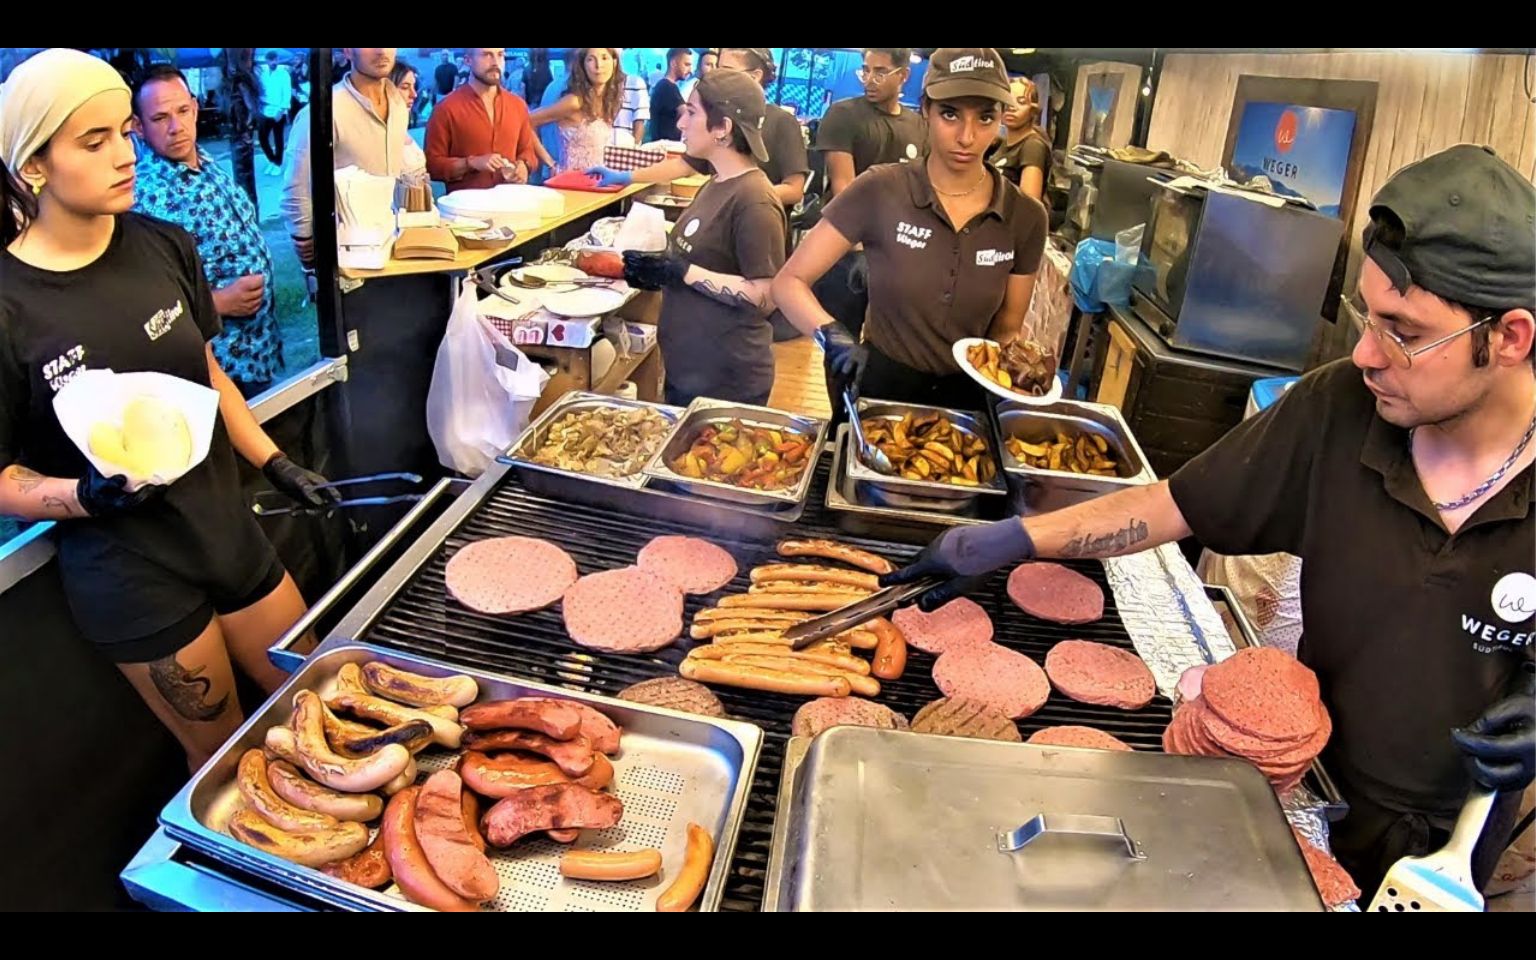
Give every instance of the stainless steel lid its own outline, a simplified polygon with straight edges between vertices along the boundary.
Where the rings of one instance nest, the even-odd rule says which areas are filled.
[[[797,750],[787,751],[785,778],[793,794],[780,804],[765,909],[786,911],[879,910],[1317,910],[1324,909],[1274,792],[1259,772],[1247,763],[1139,752],[1125,753],[1042,747],[838,726],[813,740],[796,772],[787,769]]]

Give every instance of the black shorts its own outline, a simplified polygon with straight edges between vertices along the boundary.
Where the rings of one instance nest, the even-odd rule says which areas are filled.
[[[114,551],[109,561],[85,567],[66,562],[61,569],[65,590],[76,624],[84,635],[115,663],[145,663],[164,658],[187,646],[205,630],[214,616],[242,611],[272,593],[287,573],[271,544],[262,537],[254,543],[248,541],[243,555],[210,564],[208,576],[187,578],[125,550]]]

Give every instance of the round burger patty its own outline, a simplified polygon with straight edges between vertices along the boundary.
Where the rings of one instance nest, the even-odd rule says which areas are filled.
[[[1014,722],[998,710],[978,701],[945,697],[927,704],[914,717],[911,724],[912,732],[1012,742],[1022,742],[1023,738]]]
[[[727,714],[721,702],[715,694],[702,684],[679,677],[661,677],[640,682],[626,688],[617,694],[619,699],[708,717],[727,718]]]

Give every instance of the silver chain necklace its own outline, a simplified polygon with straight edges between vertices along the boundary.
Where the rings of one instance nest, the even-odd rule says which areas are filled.
[[[1532,420],[1515,449],[1501,466],[1481,484],[1465,495],[1455,500],[1447,502],[1431,501],[1438,511],[1447,512],[1458,510],[1480,499],[1502,479],[1508,471],[1518,460],[1536,433],[1536,415]],[[1411,455],[1416,427],[1409,434]]]

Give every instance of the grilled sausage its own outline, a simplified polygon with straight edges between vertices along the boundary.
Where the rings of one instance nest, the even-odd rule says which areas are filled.
[[[459,765],[459,771],[466,785],[476,793],[494,799],[501,799],[519,790],[537,786],[574,782],[594,790],[604,789],[612,782],[614,771],[611,763],[601,754],[594,754],[594,764],[587,774],[574,780],[565,774],[552,762],[517,753],[504,753],[490,755],[471,749],[464,752]]]
[[[290,804],[274,791],[267,772],[267,761],[261,749],[252,749],[245,752],[238,763],[237,788],[247,807],[257,813],[270,824],[289,833],[301,834],[334,831],[340,826],[340,820],[328,814],[316,812]]]
[[[362,823],[342,822],[335,829],[312,833],[291,833],[273,826],[253,810],[241,809],[232,816],[229,827],[232,836],[251,847],[303,866],[318,867],[354,856],[367,846],[370,832]]]
[[[414,821],[420,787],[410,787],[394,795],[385,811],[381,828],[387,858],[395,881],[407,898],[420,905],[443,911],[470,912],[478,909],[476,904],[456,894],[433,872],[415,832]]]
[[[684,678],[701,682],[796,695],[839,697],[849,696],[852,689],[847,677],[795,673],[740,664],[685,658],[679,667],[679,672]]]
[[[889,561],[870,552],[831,540],[821,539],[786,539],[777,545],[778,554],[787,557],[817,557],[840,561],[876,574],[892,573],[894,567]]]
[[[672,884],[658,898],[656,908],[658,912],[683,912],[688,910],[698,898],[706,884],[714,856],[714,843],[710,833],[696,823],[688,823],[687,840],[683,864]]]
[[[479,692],[477,683],[473,678],[463,675],[456,675],[440,678],[425,677],[375,661],[363,665],[361,671],[363,682],[375,695],[416,707],[446,705],[461,708],[473,703]]]
[[[325,738],[320,699],[314,692],[304,690],[296,694],[292,722],[298,762],[307,773],[323,785],[342,791],[360,793],[375,790],[399,776],[411,761],[411,755],[406,748],[397,744],[388,745],[371,756],[356,759],[344,757],[331,750]]]
[[[507,847],[529,834],[542,831],[581,828],[603,829],[617,825],[622,817],[623,803],[616,797],[574,784],[556,784],[527,788],[500,800],[485,814],[482,825],[487,841],[495,847]]]
[[[326,701],[334,708],[371,720],[393,726],[419,720],[429,723],[433,730],[432,741],[437,744],[450,749],[456,749],[460,745],[463,729],[457,721],[457,710],[451,707],[422,710],[397,704],[369,694],[339,693]],[[443,708],[454,713],[454,719],[447,719],[438,714]]]
[[[267,768],[268,778],[274,792],[289,803],[297,807],[317,813],[328,815],[342,821],[367,822],[378,818],[384,809],[383,801],[374,794],[349,794],[332,790],[308,779],[287,759],[270,762]],[[292,744],[292,733],[286,728],[272,728],[282,730],[288,734],[288,741]]]
[[[907,660],[907,644],[903,633],[890,621],[883,617],[870,621],[879,640],[874,654],[872,672],[874,676],[884,680],[895,680],[903,675]]]
[[[325,865],[320,869],[328,875],[370,889],[382,889],[391,883],[392,875],[384,848],[382,830],[363,851],[349,858]]]
[[[581,729],[582,715],[572,702],[537,698],[520,698],[479,703],[465,710],[460,715],[460,722],[470,730],[522,729],[545,735],[556,740],[568,740],[578,735]]]
[[[780,563],[760,566],[751,571],[750,579],[753,584],[781,581],[804,582],[823,582],[873,591],[879,588],[877,575],[871,573],[817,565]]]
[[[655,875],[662,866],[662,854],[655,848],[628,852],[571,851],[564,854],[560,861],[560,873],[567,878],[600,881],[625,881],[641,879]]]
[[[465,747],[476,750],[521,750],[545,756],[554,761],[563,773],[573,779],[584,775],[592,769],[595,754],[587,740],[583,736],[567,741],[560,741],[524,730],[496,730],[492,731],[472,731],[465,738]]]
[[[413,825],[429,866],[450,890],[468,900],[482,902],[493,899],[499,891],[499,878],[487,857],[475,845],[465,828],[462,795],[462,781],[452,770],[441,770],[429,777],[417,796]]]

